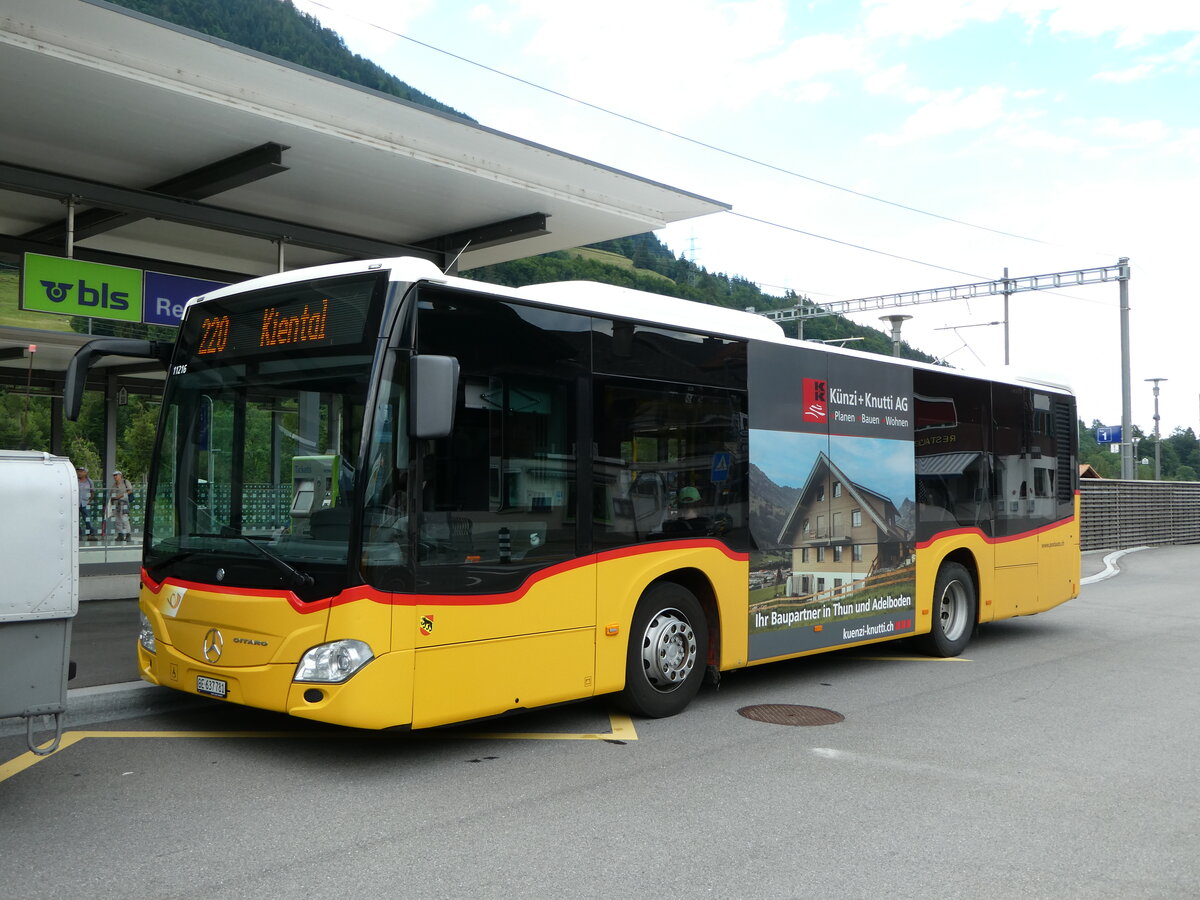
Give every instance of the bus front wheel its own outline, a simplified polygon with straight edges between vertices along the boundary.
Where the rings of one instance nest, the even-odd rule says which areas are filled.
[[[977,605],[977,593],[973,579],[967,569],[959,563],[947,562],[939,570],[934,589],[931,630],[928,634],[918,637],[918,645],[922,651],[932,656],[951,657],[959,655],[966,648],[976,623]]]
[[[708,650],[708,632],[703,610],[694,595],[679,584],[661,582],[650,587],[641,598],[633,616],[627,653],[626,684],[620,696],[620,704],[631,713],[652,718],[671,716],[681,712],[698,692],[704,674]]]

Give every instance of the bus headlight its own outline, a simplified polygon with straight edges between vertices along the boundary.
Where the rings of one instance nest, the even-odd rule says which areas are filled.
[[[143,649],[152,654],[156,653],[156,638],[151,623],[145,614],[139,610],[140,624],[140,630],[138,638],[140,644]]]
[[[317,646],[307,651],[298,664],[294,681],[303,682],[338,683],[346,680],[374,657],[370,646],[360,640],[346,639]]]

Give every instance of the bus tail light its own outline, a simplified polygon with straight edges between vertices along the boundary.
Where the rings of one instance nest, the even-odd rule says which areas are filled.
[[[373,658],[373,653],[370,647],[364,642],[352,639],[344,639],[313,647],[304,654],[299,663],[293,681],[301,682],[337,683],[345,681]]]

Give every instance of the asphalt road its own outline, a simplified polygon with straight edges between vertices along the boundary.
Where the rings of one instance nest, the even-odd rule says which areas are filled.
[[[1124,556],[1119,576],[1086,586],[1080,598],[1046,614],[986,627],[959,661],[907,657],[903,644],[822,656],[733,673],[677,718],[626,723],[598,701],[480,725],[417,735],[340,731],[215,703],[77,730],[57,753],[30,765],[21,736],[0,737],[0,881],[6,896],[250,898],[323,895],[366,897],[1200,897],[1200,657],[1193,634],[1200,628],[1200,546],[1153,549]],[[808,727],[765,724],[737,714],[745,705],[804,704],[843,714],[838,724]]]
[[[138,680],[136,644],[140,623],[136,597],[128,599],[87,601],[80,604],[78,613],[73,620],[70,658],[77,663],[77,676],[68,683],[71,690],[104,685],[133,682]]]

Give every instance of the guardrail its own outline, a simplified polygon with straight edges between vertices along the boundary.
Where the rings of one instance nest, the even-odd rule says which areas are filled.
[[[1148,545],[1200,543],[1200,482],[1165,482],[1104,479],[1081,479],[1081,546],[1083,550],[1117,549]]]

